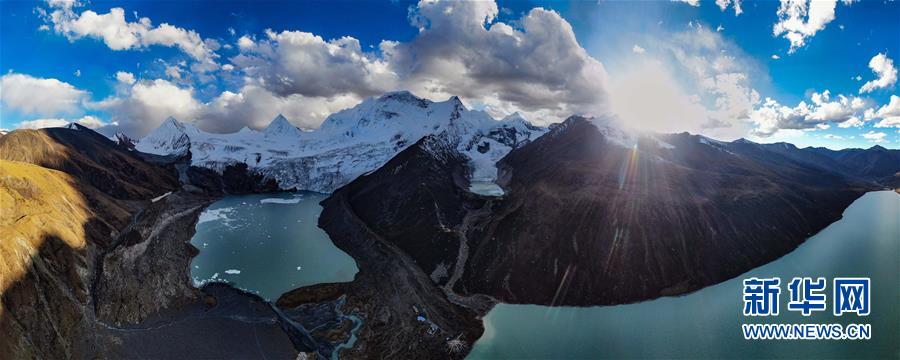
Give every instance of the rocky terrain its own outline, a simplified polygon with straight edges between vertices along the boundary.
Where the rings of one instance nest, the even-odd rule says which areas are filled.
[[[85,358],[168,357],[228,355],[296,357],[297,349],[273,308],[256,296],[214,286],[195,290],[187,274],[188,263],[197,251],[188,244],[200,211],[213,199],[207,190],[179,191],[175,172],[147,162],[87,128],[18,130],[0,138],[0,250],[3,260],[0,270],[0,331],[4,334],[0,346],[4,358]],[[254,337],[266,347],[244,340]]]
[[[886,188],[875,181],[879,174],[899,171],[900,163],[884,162],[888,168],[875,173],[833,169],[792,158],[745,141],[726,143],[694,135],[629,135],[603,120],[572,117],[538,139],[511,152],[498,163],[499,181],[506,194],[492,199],[467,193],[455,174],[466,171],[433,168],[428,160],[461,157],[452,147],[419,149],[417,162],[391,163],[335,192],[334,197],[346,198],[346,202],[327,200],[325,214],[351,210],[376,237],[403,250],[435,282],[443,286],[453,301],[477,310],[485,296],[503,302],[560,305],[592,305],[619,304],[685,293],[719,282],[780,257],[841,216],[843,210],[866,191]],[[323,223],[337,244],[346,236]]]
[[[7,261],[0,268],[2,292],[0,353],[16,358],[199,358],[222,357],[255,358],[296,358],[299,353],[327,358],[339,353],[352,358],[403,356],[462,358],[469,348],[447,344],[472,344],[483,331],[475,312],[449,303],[443,293],[401,251],[371,242],[350,242],[340,245],[358,259],[362,272],[351,284],[326,284],[293,291],[274,304],[224,284],[212,283],[196,289],[189,278],[188,264],[198,251],[189,244],[199,213],[222,193],[270,191],[269,181],[239,165],[218,174],[184,164],[184,157],[156,157],[131,151],[87,129],[78,127],[14,132],[0,140],[0,196],[3,243],[0,252]],[[128,187],[102,183],[110,179],[128,183]],[[49,169],[38,164],[58,167],[72,173]],[[10,151],[19,146],[37,151]],[[343,345],[352,339],[358,337],[353,347]],[[75,146],[94,150],[82,154]],[[427,323],[416,320],[419,315],[428,317]],[[127,178],[140,173],[145,178]],[[339,221],[355,221],[350,216]]]
[[[298,354],[328,358],[463,358],[484,330],[480,318],[497,302],[573,305],[618,304],[689,292],[729,278],[788,253],[807,238],[839,218],[846,207],[865,192],[897,185],[898,151],[878,147],[837,151],[740,141],[726,143],[691,134],[649,135],[626,132],[608,120],[574,117],[546,132],[513,118],[497,122],[465,109],[457,100],[434,103],[393,92],[350,112],[335,114],[321,132],[344,146],[324,163],[340,164],[357,151],[381,154],[351,167],[356,173],[313,166],[295,168],[307,179],[294,183],[339,188],[325,201],[319,223],[338,247],[356,259],[359,272],[351,283],[313,285],[288,292],[274,303],[217,282],[195,288],[189,277],[189,263],[198,250],[189,244],[201,211],[214,200],[226,194],[265,192],[286,188],[271,172],[281,162],[273,154],[263,167],[234,159],[199,167],[225,146],[214,135],[201,142],[187,126],[170,120],[167,124],[184,132],[152,146],[182,150],[144,154],[149,143],[118,137],[115,142],[81,126],[39,130],[18,130],[0,137],[0,253],[0,266],[0,354],[15,358],[296,358]],[[277,118],[265,133],[244,132],[243,137],[273,140],[308,136]],[[424,116],[423,126],[384,141],[357,141],[362,128],[388,135]],[[471,181],[495,180],[504,191],[497,197],[470,192]]]

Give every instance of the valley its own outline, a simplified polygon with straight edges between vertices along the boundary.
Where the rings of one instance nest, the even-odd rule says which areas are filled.
[[[494,120],[464,108],[456,99],[434,104],[400,91],[373,99],[328,119],[319,134],[305,133],[276,118],[266,131],[213,135],[172,119],[135,144],[119,136],[116,142],[80,125],[42,130],[18,130],[0,137],[3,255],[2,301],[0,331],[11,336],[0,343],[0,352],[18,357],[240,357],[295,358],[298,353],[325,358],[464,358],[485,332],[484,318],[498,304],[534,304],[558,307],[626,304],[690,293],[727,280],[789,254],[807,239],[841,218],[849,205],[868,192],[896,188],[900,164],[899,151],[877,148],[836,152],[746,141],[722,142],[692,134],[643,134],[626,131],[607,119],[576,116],[545,129],[514,119]],[[336,265],[341,255],[356,267],[336,266],[332,275],[303,279],[277,275],[310,269],[295,258],[274,261],[281,237],[297,233],[338,249],[317,253],[316,247],[291,249]],[[242,229],[230,228],[216,213],[246,205]],[[329,195],[278,192],[287,189],[329,191]],[[358,163],[344,157],[360,153],[379,154]],[[351,134],[362,129],[374,130],[364,141]],[[203,246],[226,236],[234,237],[212,247]],[[264,281],[285,281],[253,289]]]

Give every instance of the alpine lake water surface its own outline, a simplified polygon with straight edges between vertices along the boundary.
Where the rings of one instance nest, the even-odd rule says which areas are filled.
[[[352,281],[358,269],[354,260],[335,246],[328,236],[317,224],[322,209],[319,203],[328,195],[308,192],[254,195],[227,196],[211,204],[201,215],[191,242],[200,251],[191,264],[191,276],[197,286],[209,281],[226,281],[241,289],[255,293],[270,301],[275,301],[282,294],[295,288],[323,283]]]
[[[600,307],[557,307],[499,304],[484,319],[485,333],[474,345],[468,359],[638,358],[900,358],[900,215],[900,195],[891,191],[867,193],[845,210],[842,218],[806,241],[794,251],[777,260],[722,283],[680,297],[666,297],[634,304]],[[744,340],[741,325],[753,323],[871,324],[871,340]],[[772,317],[743,317],[742,280],[750,277],[781,277],[780,314]],[[871,314],[863,317],[852,314],[832,315],[831,282],[834,277],[871,277]],[[828,308],[806,317],[795,311],[786,311],[790,298],[787,285],[792,277],[826,277]]]
[[[900,352],[900,315],[897,304],[900,299],[900,195],[889,191],[867,193],[845,210],[843,217],[782,258],[727,281],[683,296],[662,298],[634,304],[599,307],[557,307],[499,304],[484,317],[485,333],[473,346],[469,359],[521,358],[899,358]],[[288,290],[319,283],[351,281],[358,270],[353,259],[334,245],[317,223],[321,208],[318,204],[327,195],[306,192],[259,195],[228,196],[210,205],[200,217],[192,244],[201,251],[191,264],[191,275],[198,286],[207,280],[225,281],[273,301]],[[871,315],[859,318],[854,314],[837,317],[829,311],[817,312],[808,317],[786,310],[789,297],[786,288],[782,290],[780,316],[764,318],[743,317],[742,280],[751,277],[781,277],[783,287],[795,276],[825,277],[830,282],[833,277],[871,277]],[[864,323],[873,326],[870,340],[745,340],[741,331],[741,323]],[[478,192],[498,196],[491,186]]]

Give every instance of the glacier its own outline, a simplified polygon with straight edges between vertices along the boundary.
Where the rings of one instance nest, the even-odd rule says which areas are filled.
[[[294,126],[280,114],[261,132],[246,127],[234,133],[224,134],[206,132],[189,123],[183,123],[170,117],[157,128],[135,144],[136,151],[159,155],[191,156],[191,164],[221,172],[226,166],[237,163],[246,163],[251,170],[276,180],[281,188],[287,190],[302,190],[329,193],[359,176],[379,168],[397,153],[425,136],[434,134],[443,137],[459,151],[470,158],[471,181],[493,182],[497,175],[496,162],[513,149],[528,143],[546,132],[547,128],[533,125],[516,113],[498,121],[483,111],[467,109],[455,95],[446,101],[438,102],[420,98],[407,91],[398,91],[366,99],[357,106],[337,112],[327,117],[318,129],[305,131]]]

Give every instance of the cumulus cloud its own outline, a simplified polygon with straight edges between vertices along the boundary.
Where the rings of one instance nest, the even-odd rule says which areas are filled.
[[[733,5],[735,16],[742,14],[741,0],[716,0],[716,4],[720,9],[721,11],[725,11],[729,6]]]
[[[131,73],[122,71],[118,71],[115,76],[118,82],[125,84],[132,84],[136,82],[134,75]]]
[[[639,54],[641,54],[645,53],[645,49],[635,44],[632,49],[632,52]]]
[[[129,130],[133,136],[142,134],[170,115],[224,131],[243,125],[253,126],[262,121],[267,122],[279,112],[284,113],[298,126],[315,127],[331,112],[354,105],[366,97],[375,96],[390,90],[407,89],[420,96],[440,101],[457,94],[467,104],[499,117],[518,112],[540,124],[559,121],[574,113],[604,113],[607,107],[607,73],[602,64],[587,53],[577,41],[570,24],[554,11],[536,8],[508,24],[497,21],[498,7],[494,1],[461,2],[422,0],[410,13],[410,24],[420,30],[409,42],[383,41],[377,51],[364,51],[357,39],[348,36],[332,39],[301,31],[266,31],[264,36],[244,35],[236,40],[237,55],[221,68],[239,89],[211,95],[209,86],[198,90],[208,102],[199,101],[182,66],[165,66],[166,80],[138,80],[123,74],[115,96],[91,105],[92,109],[109,112],[121,128]],[[178,47],[197,61],[191,68],[193,74],[218,68],[216,51],[220,46],[217,41],[204,40],[196,32],[166,24],[155,26],[147,17],[128,22],[123,8],[114,8],[104,15],[90,10],[76,12],[80,4],[54,3],[42,14],[55,31],[73,40],[87,37],[98,39],[114,50],[141,49],[154,45]]]
[[[39,9],[46,21],[52,25],[55,32],[63,35],[72,41],[83,38],[92,38],[102,40],[111,50],[118,50],[141,49],[156,45],[170,47],[176,47],[198,62],[193,66],[195,71],[210,71],[219,68],[215,60],[218,56],[210,46],[208,42],[204,41],[197,32],[181,28],[165,23],[155,27],[149,18],[143,17],[134,22],[130,22],[125,19],[125,9],[117,7],[110,9],[108,13],[99,14],[91,10],[85,10],[79,14],[73,9],[81,5],[76,2],[51,1],[47,3],[53,12],[47,13],[44,9]]]
[[[700,6],[700,1],[698,0],[670,0],[673,2],[678,2],[686,4],[691,6],[698,7]]]
[[[897,80],[897,70],[892,59],[888,58],[885,54],[879,53],[871,59],[868,65],[872,72],[876,74],[879,78],[867,82],[860,88],[859,92],[860,94],[874,91],[874,90],[887,88],[894,85]]]
[[[865,123],[858,118],[859,117],[853,116],[848,119],[842,122],[838,123],[838,128],[862,127]]]
[[[408,43],[382,42],[381,50],[391,67],[402,79],[401,84],[418,95],[441,101],[456,94],[475,105],[485,105],[485,110],[495,116],[505,115],[503,109],[515,108],[533,121],[542,122],[558,121],[573,113],[602,113],[606,107],[608,77],[604,66],[586,52],[577,41],[570,24],[554,11],[538,8],[534,8],[515,22],[516,27],[495,20],[498,13],[497,5],[492,1],[469,2],[421,1],[411,15],[413,25],[419,28],[418,36]]]
[[[781,0],[780,5],[777,11],[778,20],[773,27],[773,36],[781,36],[790,41],[790,46],[789,53],[793,53],[799,48],[805,46],[807,39],[813,36],[819,31],[825,29],[826,25],[835,19],[835,9],[837,4],[837,0]]]
[[[282,114],[294,124],[301,127],[310,129],[318,127],[323,119],[333,113],[357,104],[361,99],[351,94],[347,94],[330,97],[310,97],[298,94],[279,96],[257,85],[250,84],[243,87],[237,93],[226,91],[202,107],[197,116],[196,124],[205,130],[220,132],[233,132],[244,126],[260,129],[266,126],[277,115]]]
[[[883,106],[876,111],[873,111],[867,115],[871,118],[880,118],[881,120],[873,126],[877,128],[887,128],[889,127],[900,128],[900,98],[896,95],[892,95],[888,104]]]
[[[49,118],[23,121],[16,125],[18,129],[38,129],[45,128],[62,127],[70,123],[74,122],[92,129],[96,129],[108,125],[104,122],[95,116],[88,115],[81,118],[73,120],[69,120],[60,118]]]
[[[9,73],[0,77],[0,88],[2,92],[0,98],[5,108],[27,115],[56,116],[60,114],[68,114],[80,112],[82,103],[89,97],[87,92],[76,88],[70,84],[53,78],[39,78],[17,73]]]
[[[861,98],[842,95],[832,98],[829,90],[818,93],[811,93],[810,98],[811,103],[801,101],[797,106],[791,107],[780,104],[776,100],[768,98],[756,109],[751,113],[750,120],[757,126],[754,130],[754,135],[763,137],[770,136],[781,129],[806,130],[823,129],[823,125],[832,122],[836,122],[840,128],[858,127],[862,125],[857,114],[864,111],[868,106],[867,102]]]
[[[883,132],[880,132],[870,131],[861,135],[861,136],[871,142],[878,143],[885,142],[887,134]]]
[[[231,59],[233,64],[237,66],[250,76],[259,79],[259,85],[281,96],[298,95],[327,97],[350,93],[362,96],[376,95],[395,88],[397,83],[397,75],[391,71],[384,61],[362,51],[359,41],[351,37],[344,37],[328,41],[319,36],[307,32],[295,31],[285,31],[278,33],[266,31],[267,38],[257,42],[245,36],[239,39],[238,44],[241,54]]]
[[[122,131],[131,136],[142,136],[159,125],[167,116],[173,116],[177,118],[192,121],[201,109],[201,103],[194,98],[193,89],[180,87],[166,80],[158,79],[138,81],[114,96],[90,105],[91,108],[109,113],[112,121],[116,123],[116,131]]]

